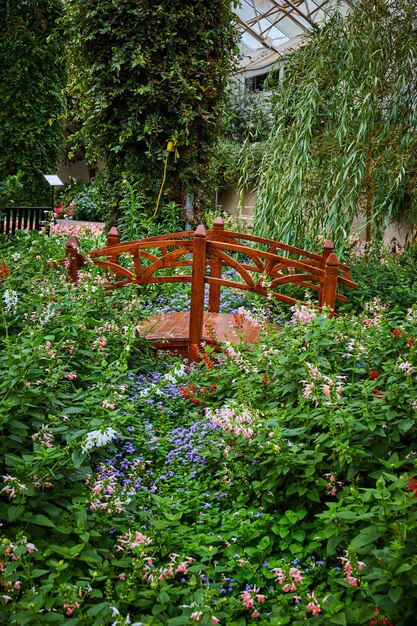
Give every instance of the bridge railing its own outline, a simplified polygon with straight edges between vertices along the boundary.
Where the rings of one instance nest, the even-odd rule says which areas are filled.
[[[346,300],[346,296],[338,293],[338,284],[354,288],[356,284],[346,275],[349,269],[345,264],[339,263],[331,241],[325,241],[321,255],[279,242],[250,235],[225,230],[222,218],[217,218],[212,229],[208,231],[200,225],[193,234],[188,231],[175,233],[129,242],[120,242],[120,234],[115,228],[109,231],[106,247],[90,252],[86,258],[80,253],[77,239],[73,236],[68,239],[66,246],[66,255],[69,275],[73,281],[77,281],[80,270],[86,263],[101,267],[106,272],[108,289],[120,288],[128,284],[146,285],[152,283],[179,282],[191,282],[190,343],[200,344],[203,332],[204,299],[205,285],[209,286],[208,312],[219,313],[221,288],[225,287],[256,293],[289,304],[306,303],[286,286],[301,287],[316,294],[318,307],[328,307],[333,315],[337,300]]]

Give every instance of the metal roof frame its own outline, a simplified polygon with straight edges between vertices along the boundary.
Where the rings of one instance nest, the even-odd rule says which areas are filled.
[[[246,71],[254,62],[258,68],[262,65],[262,57],[266,61],[265,65],[271,65],[271,56],[276,56],[276,60],[280,57],[288,53],[289,49],[299,47],[314,30],[322,22],[337,10],[344,15],[354,6],[354,0],[240,0],[239,6],[235,10],[237,25],[242,34],[242,47],[247,52],[251,52],[241,62],[241,71]]]

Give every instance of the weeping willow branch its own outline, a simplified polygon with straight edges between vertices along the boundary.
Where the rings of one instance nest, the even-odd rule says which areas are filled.
[[[316,246],[319,236],[332,238],[341,253],[355,217],[365,215],[368,238],[382,238],[383,226],[403,211],[409,219],[410,227],[414,227],[417,210],[417,185],[416,58],[417,36],[412,30],[412,19],[416,14],[416,7],[407,0],[360,0],[348,18],[334,17],[313,35],[309,43],[290,57],[283,78],[273,94],[273,125],[260,169],[255,214],[255,230],[260,234],[305,246]]]

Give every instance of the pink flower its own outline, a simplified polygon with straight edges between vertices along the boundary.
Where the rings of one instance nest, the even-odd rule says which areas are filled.
[[[277,579],[277,582],[282,585],[285,580],[285,576],[282,569],[280,568],[275,568],[272,570]]]
[[[251,617],[252,617],[256,618],[260,616],[260,613],[255,609],[251,615]]]
[[[413,373],[414,369],[411,365],[411,364],[407,362],[404,362],[399,365],[399,369],[407,374],[409,374]]]
[[[321,608],[319,604],[315,604],[314,602],[309,602],[306,607],[306,610],[311,611],[313,616],[317,616],[321,611]]]
[[[26,546],[27,551],[30,553],[32,553],[37,550],[36,546],[32,543],[27,543]]]
[[[241,596],[246,610],[248,610],[254,606],[254,602],[250,594],[246,591],[244,591]]]
[[[192,613],[190,617],[192,619],[195,621],[200,621],[202,617],[202,612],[198,611],[196,611]]]
[[[303,581],[301,573],[297,568],[291,568],[290,571],[290,573],[292,577],[294,582],[301,583],[303,583]]]
[[[110,403],[106,400],[103,400],[102,404],[103,408],[114,409],[115,409],[115,404]]]
[[[211,620],[211,623],[215,625],[218,624],[219,624],[220,620],[217,617],[213,616]]]

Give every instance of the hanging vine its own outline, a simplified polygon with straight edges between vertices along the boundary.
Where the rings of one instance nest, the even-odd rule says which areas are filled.
[[[62,94],[66,81],[65,67],[62,61],[63,51],[63,41],[56,33],[56,19],[62,15],[63,7],[61,0],[2,0],[0,15],[0,31],[3,43],[0,49],[0,181],[11,181],[17,176],[20,183],[12,197],[16,202],[33,203],[50,201],[50,190],[41,175],[45,173],[54,173],[60,162],[64,140],[62,116],[65,110],[65,100]]]

